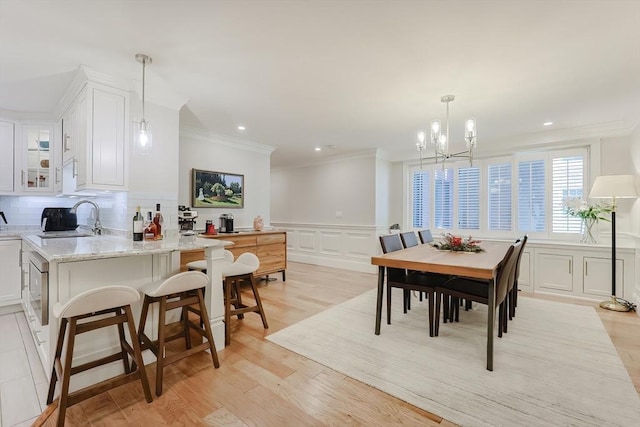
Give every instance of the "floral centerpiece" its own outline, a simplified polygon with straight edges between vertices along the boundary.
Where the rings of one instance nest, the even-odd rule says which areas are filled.
[[[480,252],[485,251],[478,244],[482,242],[478,240],[474,240],[470,235],[467,239],[459,236],[455,236],[449,233],[443,235],[444,241],[435,243],[433,245],[436,249],[443,250],[447,250],[457,252]]]

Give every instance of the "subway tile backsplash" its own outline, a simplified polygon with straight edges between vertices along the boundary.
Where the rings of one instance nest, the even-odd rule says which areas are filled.
[[[131,234],[131,220],[137,206],[141,206],[141,210],[144,214],[148,211],[155,212],[156,203],[160,203],[165,223],[165,230],[178,230],[177,213],[177,197],[164,194],[114,192],[116,193],[105,193],[86,198],[96,202],[100,208],[100,219],[103,227]],[[26,196],[0,196],[0,211],[4,212],[9,226],[16,227],[30,228],[39,226],[43,209],[47,207],[71,207],[84,197]],[[92,226],[95,221],[95,211],[89,203],[79,206],[77,213],[79,224]]]

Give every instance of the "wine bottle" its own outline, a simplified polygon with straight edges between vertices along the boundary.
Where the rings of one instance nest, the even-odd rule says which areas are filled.
[[[135,215],[133,218],[133,241],[142,241],[143,239],[144,225],[144,221],[140,211],[140,206],[137,206]]]
[[[163,239],[162,228],[164,222],[162,214],[160,210],[160,204],[156,204],[156,212],[153,221],[156,227],[156,240],[158,240]]]

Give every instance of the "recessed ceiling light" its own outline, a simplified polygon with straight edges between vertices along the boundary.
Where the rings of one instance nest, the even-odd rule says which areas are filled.
[[[549,121],[548,122],[544,122],[543,125],[545,126],[549,126],[553,124],[553,122]]]
[[[315,151],[319,152],[320,150],[321,152],[321,148],[319,147],[315,147]]]
[[[246,127],[242,125],[238,125],[237,128],[237,130],[242,131],[246,130]]]

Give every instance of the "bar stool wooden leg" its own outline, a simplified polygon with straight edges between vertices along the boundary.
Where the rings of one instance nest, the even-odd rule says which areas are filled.
[[[185,344],[187,349],[191,349],[192,347],[190,329],[189,327],[188,310],[187,306],[183,306],[181,312],[182,310],[182,317],[183,329],[185,336]],[[183,299],[188,296],[186,292],[182,293],[180,298]]]
[[[52,403],[55,392],[55,386],[61,374],[62,370],[59,362],[61,355],[64,343],[64,339],[67,325],[68,321],[66,318],[62,318],[57,343],[52,373],[48,392],[47,403],[48,405]]]
[[[123,324],[120,322],[117,326],[120,340],[121,352],[121,356],[125,373],[129,373],[132,372],[130,366],[127,352],[124,346],[124,344],[126,341],[125,337]],[[131,340],[135,340],[135,336],[133,336]]]
[[[249,282],[253,292],[255,301],[258,308],[258,313],[260,314],[264,328],[268,330],[268,325],[266,317],[263,308],[262,304],[261,299],[258,292],[256,283],[253,274],[249,274]]]
[[[167,297],[162,295],[159,302],[159,315],[158,346],[156,376],[156,396],[160,397],[162,394],[163,372],[164,366],[166,327],[165,323],[166,319],[166,303]]]
[[[231,308],[231,289],[233,285],[233,278],[225,278],[225,296],[224,300],[225,308],[224,320],[225,326],[225,345],[230,345],[230,330]]]
[[[60,397],[58,408],[57,426],[62,426],[64,425],[67,406],[69,385],[70,381],[74,346],[76,333],[77,319],[72,317],[69,322],[69,333],[67,341],[67,351],[65,357],[65,363],[62,377]]]
[[[153,398],[152,397],[146,372],[141,352],[140,344],[136,334],[134,320],[130,306],[125,306],[124,308],[127,319],[128,328],[131,339],[136,364],[138,368],[142,382],[142,386],[147,403],[151,403]]]
[[[238,277],[233,280],[233,291],[235,295],[235,302],[236,300],[235,308],[238,309],[245,307],[242,302],[241,285],[241,281]],[[244,319],[244,313],[238,313],[237,317],[239,318],[237,319]]]
[[[200,312],[201,319],[205,329],[206,337],[208,341],[213,363],[215,368],[219,368],[220,366],[216,348],[213,340],[213,336],[211,327],[206,309],[202,289],[198,289],[197,292],[199,302]]]

